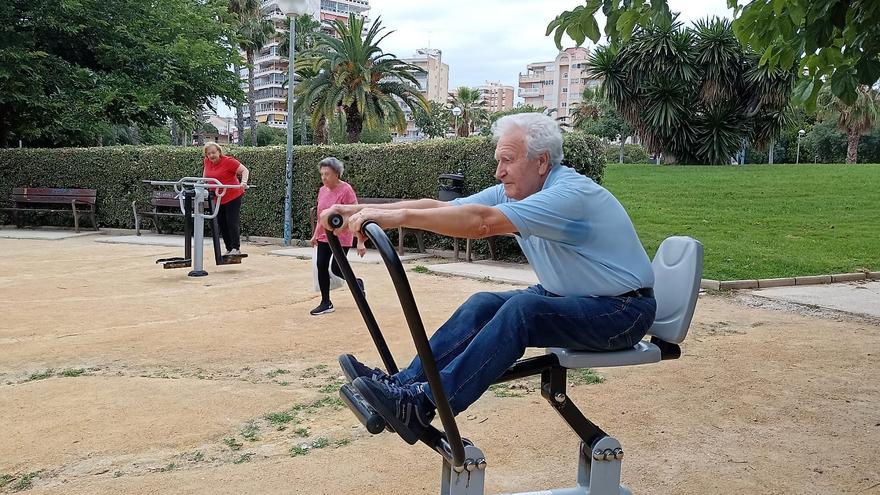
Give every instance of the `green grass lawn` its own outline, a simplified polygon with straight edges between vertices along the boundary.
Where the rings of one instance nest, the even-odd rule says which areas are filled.
[[[862,270],[880,271],[880,165],[797,165],[695,166],[609,165],[606,169],[605,185],[626,207],[649,254],[653,255],[662,240],[671,235],[689,235],[701,241],[705,248],[704,278],[722,280],[768,278],[851,272]]]

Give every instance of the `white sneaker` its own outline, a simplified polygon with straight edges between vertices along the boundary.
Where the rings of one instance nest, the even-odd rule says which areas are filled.
[[[232,249],[226,254],[229,255],[236,256],[241,254],[240,250],[238,249]]]

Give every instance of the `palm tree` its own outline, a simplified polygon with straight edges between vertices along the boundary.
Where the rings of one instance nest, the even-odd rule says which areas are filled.
[[[477,124],[486,124],[489,116],[483,107],[483,103],[479,89],[462,86],[455,90],[451,95],[449,101],[453,106],[461,109],[461,114],[458,120],[459,124],[455,135],[462,137],[466,137],[474,132]]]
[[[822,120],[836,117],[839,129],[847,134],[848,141],[846,163],[851,164],[857,163],[857,150],[861,136],[868,133],[880,118],[880,95],[878,91],[867,85],[858,85],[856,100],[852,105],[848,105],[832,94],[831,90],[826,86],[821,90],[818,102],[818,117]]]
[[[784,129],[788,113],[788,101],[794,81],[794,73],[788,69],[759,67],[757,55],[744,50],[735,38],[730,21],[725,19],[702,20],[687,28],[670,16],[659,18],[653,26],[638,29],[629,41],[619,46],[599,46],[589,61],[590,72],[605,79],[600,90],[628,125],[633,128],[649,151],[664,154],[667,162],[724,164],[747,142],[764,147]]]
[[[596,89],[589,87],[585,87],[582,92],[581,97],[581,101],[574,103],[571,107],[570,112],[572,116],[572,126],[578,128],[588,121],[597,121],[601,115],[601,97]]]
[[[230,10],[237,11],[238,19],[237,34],[240,48],[245,51],[248,75],[248,87],[247,96],[250,119],[251,142],[255,147],[257,144],[257,128],[254,81],[254,54],[260,50],[276,33],[274,24],[271,20],[265,19],[261,11],[259,2],[255,0],[230,0]],[[233,10],[232,3],[237,3]]]
[[[317,34],[317,40],[310,63],[313,71],[317,72],[316,76],[302,82],[297,107],[312,109],[313,123],[320,117],[329,117],[339,110],[345,114],[347,139],[349,143],[357,142],[364,127],[377,128],[384,124],[391,124],[401,132],[406,130],[406,119],[400,103],[408,107],[412,113],[418,108],[427,109],[427,100],[418,92],[419,84],[414,75],[424,71],[416,66],[403,62],[390,53],[384,53],[378,45],[390,33],[380,36],[382,30],[380,18],[376,19],[364,36],[364,20],[350,13],[347,23],[336,20],[332,24],[339,38],[322,33]]]

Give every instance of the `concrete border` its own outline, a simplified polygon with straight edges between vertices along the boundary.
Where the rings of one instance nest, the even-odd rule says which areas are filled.
[[[790,286],[810,285],[860,281],[869,280],[880,280],[880,272],[866,272],[859,272],[835,274],[763,279],[745,280],[731,280],[723,281],[708,279],[701,279],[701,289],[715,290],[755,289]]]

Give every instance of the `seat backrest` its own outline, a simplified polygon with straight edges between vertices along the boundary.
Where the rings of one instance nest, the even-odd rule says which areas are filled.
[[[648,333],[670,343],[678,344],[684,340],[694,313],[701,280],[703,261],[703,247],[700,242],[690,237],[682,236],[672,236],[662,242],[652,262],[655,279],[654,287],[657,309],[655,320]]]

